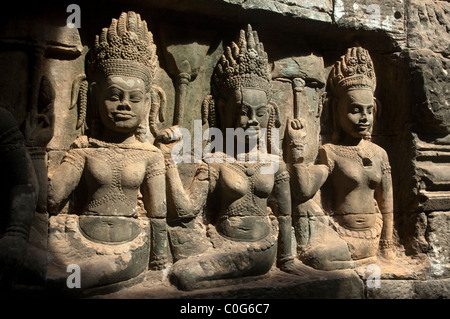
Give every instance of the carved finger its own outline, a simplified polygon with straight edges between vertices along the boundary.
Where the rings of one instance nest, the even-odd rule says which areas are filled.
[[[300,127],[300,129],[305,129],[306,127],[306,123],[305,119],[301,118],[298,119],[298,120]]]

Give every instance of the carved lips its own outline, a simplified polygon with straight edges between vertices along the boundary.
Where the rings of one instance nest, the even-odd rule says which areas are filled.
[[[112,114],[115,120],[118,121],[125,121],[133,118],[137,115],[132,112],[120,111],[116,111],[118,112],[112,112]]]

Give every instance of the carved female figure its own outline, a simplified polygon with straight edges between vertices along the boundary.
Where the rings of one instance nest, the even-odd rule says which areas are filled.
[[[84,135],[75,140],[59,166],[50,179],[48,205],[49,212],[55,216],[70,194],[76,191],[77,196],[74,214],[61,214],[50,219],[50,246],[54,259],[52,266],[65,268],[69,264],[79,264],[83,279],[83,288],[108,284],[133,278],[145,270],[150,258],[150,268],[160,269],[166,265],[166,208],[164,192],[160,190],[165,189],[164,160],[160,151],[152,145],[144,142],[151,101],[152,84],[157,64],[156,48],[146,23],[134,12],[122,13],[118,20],[113,19],[109,28],[104,28],[96,39],[89,65],[90,89],[91,93],[87,112],[88,136]],[[137,206],[140,190],[145,210]],[[149,236],[150,229],[152,234],[151,244]]]
[[[300,254],[300,258],[306,263],[318,268],[327,269],[351,268],[363,264],[374,262],[379,246],[385,257],[392,258],[393,209],[392,186],[388,156],[383,149],[370,141],[370,137],[377,105],[374,95],[376,80],[371,59],[367,51],[359,46],[349,49],[332,68],[328,83],[330,91],[327,102],[332,113],[333,125],[332,141],[322,146],[319,151],[319,164],[308,170],[301,163],[301,157],[294,158],[293,170],[295,187],[306,199],[311,197],[322,184],[322,202],[325,210],[331,218],[316,216],[317,223],[311,222],[311,236],[309,242]],[[294,139],[301,125],[296,121],[291,121],[290,136]]]
[[[170,198],[168,205],[174,207],[176,215],[169,220],[169,226],[180,222],[185,225],[197,218],[205,208],[206,231],[203,240],[195,240],[196,247],[187,247],[188,240],[179,240],[189,235],[183,233],[183,227],[173,227],[169,232],[176,261],[172,269],[171,278],[181,289],[189,290],[212,285],[216,280],[264,274],[269,271],[274,263],[278,247],[278,266],[285,271],[300,272],[301,263],[294,259],[291,250],[291,217],[289,175],[281,159],[277,170],[265,173],[263,168],[271,164],[257,159],[262,152],[259,143],[252,143],[252,139],[257,139],[257,132],[279,126],[276,106],[270,103],[270,74],[268,68],[267,55],[256,33],[249,25],[247,31],[241,30],[239,41],[228,46],[213,73],[213,97],[206,97],[204,105],[204,115],[210,126],[218,128],[224,133],[227,128],[247,130],[254,129],[248,136],[237,136],[233,142],[241,142],[246,145],[245,151],[234,150],[226,153],[216,150],[205,158],[188,190],[183,189],[176,166],[171,162],[168,148],[166,180]],[[272,208],[273,213],[267,209],[268,203]],[[271,154],[278,159],[279,155]]]

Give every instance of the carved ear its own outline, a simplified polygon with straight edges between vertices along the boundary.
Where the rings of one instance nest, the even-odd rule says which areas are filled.
[[[212,95],[206,95],[202,103],[202,123],[203,125],[207,123],[211,127],[215,127],[216,125],[215,103],[213,98]]]
[[[86,80],[86,75],[84,74],[79,74],[75,79],[72,84],[71,97],[71,103],[69,107],[70,110],[74,108],[77,104],[79,97],[80,86],[82,82]]]
[[[279,128],[281,125],[280,114],[279,109],[277,104],[273,102],[271,102],[268,104],[272,107],[270,109],[271,114],[269,114],[269,118],[273,117],[273,124],[275,128]]]
[[[76,127],[76,129],[81,129],[86,122],[88,91],[89,84],[86,79],[86,74],[81,74],[77,76],[72,85],[71,100],[71,104],[69,109],[72,109],[76,106],[78,106],[78,117]]]
[[[159,109],[158,114],[160,122],[164,122],[165,120],[165,113],[167,100],[165,92],[161,87],[155,85],[155,86],[152,87],[152,91],[155,92],[158,98],[159,102]]]
[[[380,101],[375,97],[374,98],[374,121],[377,121],[381,119],[382,107],[382,105]]]
[[[152,134],[156,137],[159,133],[156,126],[156,120],[158,116],[160,122],[164,122],[165,120],[166,96],[165,92],[161,87],[157,86],[153,86],[150,90],[150,100],[149,123],[149,127]]]

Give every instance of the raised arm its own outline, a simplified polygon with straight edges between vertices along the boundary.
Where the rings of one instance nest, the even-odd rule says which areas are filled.
[[[177,143],[181,142],[181,136],[176,135],[177,131],[175,127],[164,130],[157,139],[158,141],[157,145],[164,155],[166,167],[166,184],[169,212],[169,220],[184,219],[191,219],[196,217],[202,210],[206,203],[210,187],[210,174],[208,164],[202,163],[198,169],[194,178],[189,187],[185,189],[181,180],[178,169],[172,158],[172,150]]]
[[[279,169],[275,176],[274,188],[268,202],[268,205],[275,214],[278,220],[279,224],[278,251],[278,259],[277,263],[279,267],[282,267],[285,262],[290,261],[294,258],[291,244],[292,238],[291,234],[292,224],[292,219],[291,215],[292,211],[291,202],[291,194],[289,180],[289,173],[286,168],[286,164],[280,159]]]
[[[326,180],[328,176],[328,170],[327,166],[321,163],[318,165],[305,165],[304,161],[305,141],[306,134],[303,123],[297,119],[288,119],[286,127],[286,137],[288,144],[287,154],[288,156],[289,169],[291,176],[291,184],[293,195],[299,202],[304,202],[313,197]]]
[[[195,218],[198,214],[202,212],[204,206],[205,206],[209,190],[209,171],[208,166],[204,163],[199,167],[190,185],[187,189],[184,188],[176,165],[171,160],[167,160],[166,172],[167,192],[168,196],[170,197],[171,205],[175,212],[176,218],[182,219],[189,218],[187,219]]]

